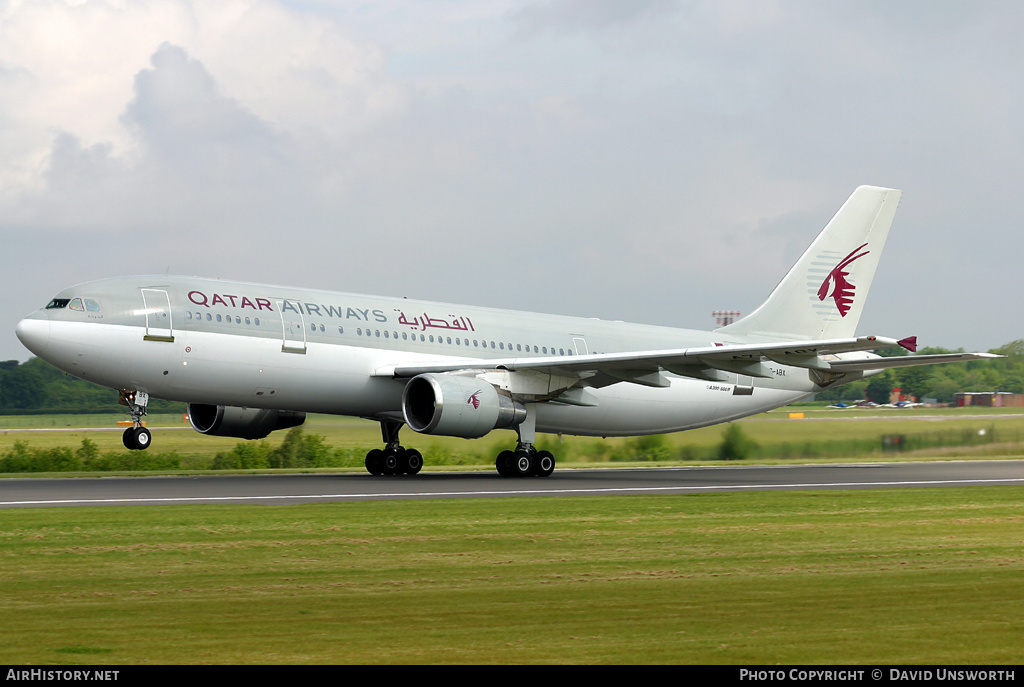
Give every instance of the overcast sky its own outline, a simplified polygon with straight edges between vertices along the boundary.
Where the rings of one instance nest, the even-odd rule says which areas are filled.
[[[858,184],[899,187],[904,193],[858,333],[918,338],[921,344],[982,351],[1024,337],[1021,281],[1024,240],[1024,2],[824,2],[624,0],[375,0],[371,2],[246,0],[0,0],[0,360],[29,358],[12,331],[18,321],[68,285],[110,276],[167,272],[515,308],[706,329],[716,308],[749,312],[759,304]]]

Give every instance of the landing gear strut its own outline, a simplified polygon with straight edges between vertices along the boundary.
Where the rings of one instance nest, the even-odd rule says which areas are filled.
[[[381,421],[382,438],[385,444],[385,449],[373,449],[368,452],[365,459],[365,464],[367,471],[374,475],[384,475],[417,474],[423,466],[423,459],[421,453],[415,449],[407,449],[402,447],[399,442],[398,435],[403,423],[392,421]]]
[[[129,411],[133,425],[125,430],[122,437],[124,446],[131,450],[145,450],[151,445],[151,432],[142,425],[141,418],[146,415],[146,408],[149,398],[148,393],[141,391],[129,391],[121,390],[120,395],[120,402],[129,407]]]
[[[515,451],[503,451],[497,457],[495,465],[500,477],[529,477],[533,476],[548,477],[553,473],[555,466],[555,458],[549,451],[538,451],[533,445],[535,438],[535,427],[536,417],[534,404],[527,404],[527,418],[516,429],[519,440]]]

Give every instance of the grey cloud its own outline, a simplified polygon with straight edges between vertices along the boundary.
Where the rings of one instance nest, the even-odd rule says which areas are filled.
[[[540,32],[548,30],[575,32],[626,26],[649,18],[661,16],[673,12],[677,6],[676,0],[632,0],[625,2],[618,0],[547,0],[528,5],[512,14],[511,19],[525,30],[531,32]]]

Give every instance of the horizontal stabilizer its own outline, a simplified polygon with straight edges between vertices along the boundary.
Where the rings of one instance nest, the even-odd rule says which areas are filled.
[[[978,352],[980,353],[962,353],[889,357],[881,357],[864,360],[836,361],[831,363],[831,369],[838,372],[879,370],[903,367],[960,362],[998,358],[1005,357],[1000,355]]]

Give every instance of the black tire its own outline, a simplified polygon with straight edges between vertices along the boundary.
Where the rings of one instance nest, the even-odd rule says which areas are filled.
[[[383,452],[379,449],[372,449],[367,454],[365,460],[365,467],[370,474],[377,476],[383,474]]]
[[[127,449],[132,450],[136,449],[134,442],[134,427],[127,427],[123,433],[122,438],[123,444]]]
[[[390,449],[386,449],[381,452],[382,458],[382,470],[384,475],[392,475],[401,474],[401,467],[398,452]]]
[[[536,462],[534,453],[524,451],[517,451],[512,462],[512,474],[516,477],[528,477],[534,475]]]
[[[418,450],[412,449],[406,449],[401,461],[402,467],[404,472],[411,475],[417,474],[423,468],[423,460],[422,455]]]
[[[512,477],[514,473],[513,472],[512,463],[516,455],[511,451],[501,451],[497,457],[495,463],[497,471],[501,477]]]
[[[540,477],[548,477],[553,473],[555,466],[555,458],[549,451],[539,451],[534,457],[534,474]]]
[[[152,440],[151,433],[147,428],[141,426],[139,427],[133,428],[133,438],[134,448],[138,450],[146,450],[150,445]]]

